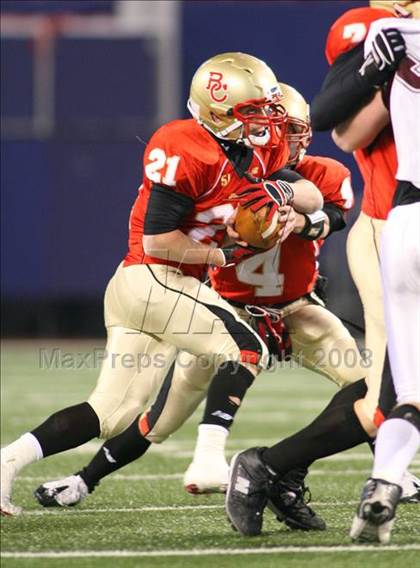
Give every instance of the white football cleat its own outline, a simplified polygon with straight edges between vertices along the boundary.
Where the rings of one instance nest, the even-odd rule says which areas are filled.
[[[82,501],[88,494],[88,488],[85,482],[80,475],[71,475],[71,476],[58,480],[47,482],[41,485],[35,490],[34,495],[39,504],[45,507],[67,507],[76,505]]]
[[[406,471],[400,484],[402,488],[402,494],[400,500],[401,503],[420,503],[420,479],[415,476],[408,471]]]
[[[11,498],[13,483],[16,476],[17,472],[13,458],[8,459],[2,450],[1,455],[1,477],[0,500],[0,511],[2,516],[14,516],[22,514],[22,508],[11,503]]]
[[[184,487],[187,492],[194,494],[226,493],[228,484],[229,470],[229,466],[224,456],[217,455],[215,456],[209,455],[199,461],[193,460],[184,474]]]
[[[395,513],[402,491],[399,485],[381,479],[369,478],[363,489],[359,506],[356,514],[353,519],[352,525],[350,531],[350,536],[353,541],[363,542],[367,543],[372,542],[378,542],[382,544],[388,544],[390,541],[392,528],[395,521]]]

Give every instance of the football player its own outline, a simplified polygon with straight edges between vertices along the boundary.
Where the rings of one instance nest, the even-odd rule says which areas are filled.
[[[380,428],[377,436],[372,474],[364,486],[359,506],[349,534],[354,540],[379,542],[384,544],[389,543],[397,506],[401,495],[403,474],[413,459],[420,445],[420,220],[420,162],[418,152],[420,145],[420,78],[418,72],[420,65],[420,21],[388,18],[373,23],[365,42],[365,67],[371,65],[373,60],[385,67],[394,56],[394,48],[389,48],[388,38],[401,35],[405,45],[405,57],[399,62],[391,86],[389,100],[389,110],[380,102],[369,106],[370,120],[363,126],[367,135],[375,132],[375,123],[391,121],[396,141],[398,168],[396,176],[398,183],[391,210],[383,232],[381,247],[381,269],[384,294],[384,307],[392,375],[397,397],[397,404]]]
[[[364,142],[368,147],[356,156],[366,167],[361,169],[365,176],[369,197],[365,205],[388,213],[395,188],[394,173],[396,169],[395,147],[391,135],[392,131],[385,128],[389,121],[383,114],[374,113],[377,122],[372,126],[362,106],[372,99],[372,105],[377,105],[382,95],[374,85],[380,85],[393,75],[396,67],[403,56],[400,37],[393,33],[383,39],[389,46],[381,45],[383,52],[391,54],[387,62],[364,62],[363,46],[357,46],[365,37],[371,22],[389,15],[386,11],[367,8],[348,11],[332,27],[327,42],[327,57],[335,62],[323,85],[323,90],[314,103],[315,124],[319,129],[327,129],[336,125],[335,137],[349,127],[344,121],[352,122],[359,119],[358,127],[352,129],[353,136],[365,136]],[[377,355],[381,356],[380,337],[373,332],[374,341],[369,345],[375,361],[367,376],[368,387],[365,398],[342,397],[347,388],[338,393],[317,419],[306,428],[269,449],[250,449],[235,460],[227,503],[229,518],[241,518],[243,524],[236,527],[245,534],[257,534],[261,531],[262,513],[268,497],[262,492],[257,503],[234,491],[236,476],[249,477],[249,471],[258,472],[259,484],[269,484],[285,475],[289,468],[308,466],[315,460],[352,447],[370,439],[376,432],[376,427],[395,401],[388,393],[386,402],[381,396],[380,409],[376,409],[380,385],[380,369],[377,365]],[[367,329],[382,329],[374,321],[381,323],[381,305],[370,288],[380,290],[379,267],[374,278],[366,278],[366,272],[370,267],[370,262],[359,266],[360,282],[364,284],[361,293],[364,304]],[[417,479],[407,473],[399,482],[404,488],[403,499],[418,502],[419,484]],[[370,252],[370,247],[359,241],[357,251],[359,262],[362,255]],[[370,220],[366,224],[362,213],[360,222],[375,229],[371,234],[376,237],[378,221]],[[370,133],[360,127],[367,119],[371,127]],[[371,250],[379,246],[373,240]],[[364,65],[364,76],[358,71]],[[255,486],[249,489],[253,492],[258,491]],[[382,343],[385,350],[385,334]],[[377,129],[372,136],[372,128]]]
[[[373,127],[377,129],[372,139],[365,141],[369,146],[355,153],[365,181],[365,195],[362,207],[371,217],[362,211],[356,224],[350,233],[349,262],[364,304],[366,329],[366,346],[372,355],[366,375],[367,390],[364,397],[344,401],[339,392],[316,421],[317,428],[308,427],[290,441],[291,455],[286,458],[286,448],[279,444],[276,460],[283,451],[285,468],[289,460],[294,463],[310,463],[314,460],[354,446],[366,440],[373,440],[378,426],[395,403],[395,392],[387,387],[392,384],[390,372],[386,365],[380,403],[378,407],[382,368],[386,343],[384,326],[378,254],[379,236],[385,221],[379,218],[388,215],[395,188],[396,157],[392,129],[382,115]],[[327,59],[333,63],[320,94],[314,101],[316,126],[321,129],[334,125],[334,121],[344,120],[336,126],[334,137],[339,130],[344,137],[344,129],[355,123],[351,131],[355,137],[363,133],[362,124],[369,123],[369,117],[360,106],[371,100],[371,105],[377,105],[382,95],[382,91],[371,85],[385,81],[392,76],[396,64],[401,57],[399,37],[395,35],[392,40],[396,59],[380,69],[374,62],[367,73],[369,82],[360,81],[359,69],[364,64],[362,40],[372,22],[390,14],[386,11],[370,8],[362,8],[348,11],[334,23],[328,36],[326,47]],[[404,482],[404,500],[418,500],[420,486],[416,478],[407,473]],[[311,439],[316,433],[321,444],[314,444]],[[300,454],[292,451],[293,444],[301,449]],[[346,125],[346,114],[353,112]],[[353,30],[359,30],[358,34],[349,33]],[[340,420],[347,415],[346,423]]]
[[[287,135],[290,151],[288,166],[316,183],[324,197],[324,209],[310,216],[297,213],[294,233],[280,246],[257,253],[234,266],[222,268],[211,268],[209,272],[213,288],[236,308],[238,313],[255,328],[268,345],[271,355],[281,357],[289,339],[293,355],[305,366],[327,377],[341,387],[351,385],[359,394],[364,387],[364,370],[355,341],[337,317],[327,310],[314,291],[318,273],[318,253],[326,236],[345,227],[344,214],[354,204],[349,171],[333,159],[304,155],[311,139],[309,108],[303,97],[291,86],[279,84],[283,95],[281,102],[289,114]],[[194,362],[194,357],[184,354],[167,379],[155,402],[139,421],[155,424],[153,441],[160,442],[176,430],[191,414],[205,396],[212,374]],[[135,442],[138,436],[136,422],[126,432],[106,443],[86,468],[72,476],[43,484],[36,491],[37,500],[44,506],[75,504],[92,491],[100,479],[141,455],[141,449]],[[216,427],[211,440],[202,441],[202,425],[200,425],[197,445],[192,463],[185,474],[184,484],[188,491],[198,493],[224,490],[227,484],[228,468],[224,454],[227,431]],[[273,488],[270,504],[277,516],[293,528],[324,529],[326,524],[303,502],[303,480],[307,471],[292,471]],[[335,352],[339,364],[335,366],[329,357],[330,352]],[[353,365],[346,365],[346,356],[350,352],[354,358]]]
[[[1,512],[6,515],[18,514],[21,510],[11,502],[13,480],[23,467],[40,459],[78,446],[95,437],[110,438],[125,430],[147,404],[154,389],[159,387],[175,359],[177,350],[184,350],[209,362],[214,370],[201,428],[203,441],[218,428],[228,430],[245,394],[255,377],[266,364],[267,347],[252,328],[240,318],[234,308],[213,290],[201,282],[200,277],[209,265],[220,266],[237,261],[238,247],[222,248],[227,225],[235,209],[229,195],[246,189],[252,183],[263,203],[270,202],[274,211],[292,201],[299,212],[310,214],[322,207],[322,196],[314,184],[295,174],[290,182],[277,181],[271,184],[269,195],[262,180],[271,176],[282,178],[280,171],[287,161],[288,151],[284,136],[287,115],[279,103],[281,94],[275,75],[264,62],[250,55],[239,53],[226,53],[208,60],[196,72],[192,80],[189,107],[194,119],[173,121],[159,128],[147,145],[144,156],[144,178],[130,216],[129,251],[107,286],[104,302],[105,323],[107,330],[107,353],[95,388],[88,401],[56,412],[40,425],[4,448],[1,453]],[[137,446],[146,449],[154,435],[153,415],[148,414],[140,423],[136,438]],[[127,356],[136,361],[139,354],[159,363],[142,368],[127,364]],[[247,198],[254,204],[253,195]]]
[[[349,10],[333,24],[327,37],[325,53],[331,68],[323,84],[321,91],[312,103],[314,128],[321,130],[333,129],[333,140],[345,151],[355,151],[354,156],[364,180],[363,198],[359,217],[349,233],[347,244],[347,253],[350,270],[363,304],[365,324],[365,347],[372,355],[366,378],[368,389],[365,397],[355,402],[355,414],[365,431],[374,438],[378,425],[383,418],[382,413],[377,411],[382,374],[387,375],[387,381],[391,384],[389,364],[386,355],[386,338],[383,309],[379,259],[380,235],[390,209],[396,185],[395,178],[397,167],[396,151],[392,129],[389,124],[379,124],[377,134],[370,139],[352,140],[342,134],[344,130],[366,103],[373,99],[378,100],[383,96],[382,89],[376,89],[378,79],[372,69],[370,75],[361,77],[359,70],[363,63],[363,41],[372,22],[389,15],[388,11],[382,7],[366,7]],[[377,75],[388,77],[393,73],[391,68],[376,71]]]

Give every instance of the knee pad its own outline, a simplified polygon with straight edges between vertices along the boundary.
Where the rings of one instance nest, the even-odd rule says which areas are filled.
[[[388,419],[399,418],[407,421],[413,425],[420,433],[420,412],[414,405],[408,404],[404,404],[397,407],[389,414]]]

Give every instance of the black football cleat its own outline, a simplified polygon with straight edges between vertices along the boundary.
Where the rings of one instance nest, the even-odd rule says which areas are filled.
[[[234,529],[244,536],[256,536],[261,533],[263,521],[263,512],[267,503],[269,491],[275,476],[271,474],[261,459],[260,454],[266,448],[252,448],[235,455],[232,459],[230,467],[229,482],[226,496],[225,507],[228,518]]]
[[[308,531],[313,530],[326,530],[326,524],[324,520],[316,514],[308,504],[311,499],[305,500],[306,493],[310,495],[309,489],[304,484],[304,479],[307,473],[307,469],[296,469],[289,472],[277,482],[273,484],[270,490],[267,506],[276,516],[279,521],[284,522],[289,528]]]
[[[380,479],[369,478],[362,491],[361,500],[350,531],[350,536],[354,541],[363,542],[378,542],[382,544],[386,544],[390,542],[392,528],[395,520],[395,516],[396,508],[400,499],[402,490],[399,485]]]

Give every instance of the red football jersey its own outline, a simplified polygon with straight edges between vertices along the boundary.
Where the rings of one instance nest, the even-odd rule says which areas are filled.
[[[318,266],[317,257],[323,241],[308,241],[292,233],[285,242],[261,253],[256,254],[235,266],[209,269],[209,273],[212,285],[223,297],[244,304],[267,305],[288,303],[301,297],[312,290],[318,275]],[[333,203],[346,211],[354,205],[349,170],[333,159],[315,156],[305,156],[296,169],[303,177],[312,181],[323,194],[325,203]]]
[[[392,128],[388,125],[368,148],[358,150],[353,154],[361,172],[364,182],[364,191],[361,209],[367,215],[373,218],[386,219],[391,208],[396,185],[397,158]],[[332,64],[338,56],[354,47],[365,40],[370,26],[376,20],[390,17],[389,11],[382,9],[365,7],[349,10],[337,19],[330,29],[326,43],[325,53],[328,63]]]
[[[368,148],[356,150],[354,154],[355,159],[358,165],[364,181],[364,188],[361,209],[367,215],[373,218],[382,219],[386,219],[392,207],[392,202],[397,184],[396,178],[397,166],[397,158],[394,137],[391,125],[389,125],[379,134],[375,140]]]
[[[229,199],[230,195],[251,183],[237,173],[218,142],[201,126],[193,119],[173,121],[159,128],[148,143],[144,156],[144,178],[130,216],[129,233],[129,250],[125,258],[124,265],[141,264],[164,264],[179,267],[184,274],[200,278],[207,267],[206,265],[175,262],[149,256],[144,252],[142,243],[145,214],[153,183],[157,183],[166,187],[168,191],[174,191],[190,196],[194,201],[194,208],[191,214],[186,217],[179,229],[194,240],[213,246],[220,246],[225,235],[227,219],[231,216],[235,208]],[[289,149],[284,145],[273,149],[263,148],[254,149],[252,160],[247,170],[255,177],[267,178],[286,164]]]

